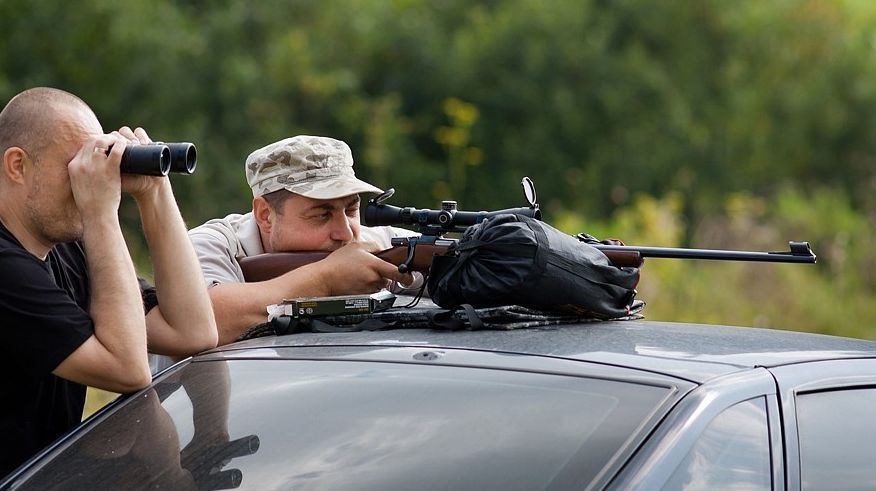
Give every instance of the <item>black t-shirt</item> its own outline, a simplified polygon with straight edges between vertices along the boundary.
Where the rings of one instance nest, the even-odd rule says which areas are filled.
[[[41,449],[77,425],[81,419],[85,398],[86,386],[54,376],[51,372],[94,333],[94,325],[88,313],[90,289],[84,250],[79,242],[59,244],[50,251],[45,261],[30,254],[4,226],[0,224],[0,370],[0,392],[4,400],[0,407],[0,477],[6,475]],[[147,288],[144,292],[144,303],[149,309],[156,304],[154,289],[141,281]]]

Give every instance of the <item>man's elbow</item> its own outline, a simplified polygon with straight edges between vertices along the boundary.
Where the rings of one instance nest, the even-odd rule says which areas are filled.
[[[123,393],[130,393],[138,391],[150,385],[152,381],[152,375],[147,363],[144,367],[140,367],[135,370],[126,370],[123,375],[112,382],[109,387],[100,387],[114,392]]]
[[[150,312],[147,316],[147,330],[153,329],[149,347],[150,351],[157,354],[178,357],[185,357],[217,347],[219,336],[215,317],[211,309],[182,319],[169,319],[156,308],[157,314]]]
[[[218,332],[214,323],[210,323],[209,328],[196,331],[190,331],[183,336],[181,336],[180,343],[177,347],[177,352],[173,355],[180,356],[190,356],[214,348],[218,345]]]
[[[202,352],[217,347],[219,339],[219,331],[215,313],[212,303],[211,299],[209,303],[209,308],[205,309],[203,319],[194,324],[199,327],[192,336],[193,340],[193,344],[191,354]]]
[[[212,328],[202,333],[195,341],[191,347],[191,354],[193,354],[215,348],[218,344],[218,331],[214,323],[212,324]]]
[[[215,348],[218,344],[219,334],[214,312],[210,310],[205,320],[197,324],[201,327],[192,333],[191,338],[190,355]]]

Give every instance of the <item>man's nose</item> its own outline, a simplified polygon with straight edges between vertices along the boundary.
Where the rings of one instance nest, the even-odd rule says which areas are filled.
[[[349,218],[344,214],[342,214],[333,218],[331,233],[331,240],[338,241],[345,243],[345,244],[353,241],[354,237],[353,228]]]

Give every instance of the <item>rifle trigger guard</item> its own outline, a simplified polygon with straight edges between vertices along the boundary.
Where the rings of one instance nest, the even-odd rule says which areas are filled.
[[[401,273],[407,273],[411,270],[410,266],[414,259],[416,243],[417,243],[416,239],[410,239],[407,244],[408,249],[408,253],[406,258],[404,262],[398,266],[398,271]]]

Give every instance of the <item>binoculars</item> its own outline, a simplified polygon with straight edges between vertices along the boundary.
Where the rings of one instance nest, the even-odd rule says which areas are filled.
[[[185,174],[193,174],[197,163],[197,152],[194,144],[185,142],[181,143],[171,143],[156,142],[148,144],[127,144],[121,159],[121,173],[157,176],[165,176],[171,172]]]

